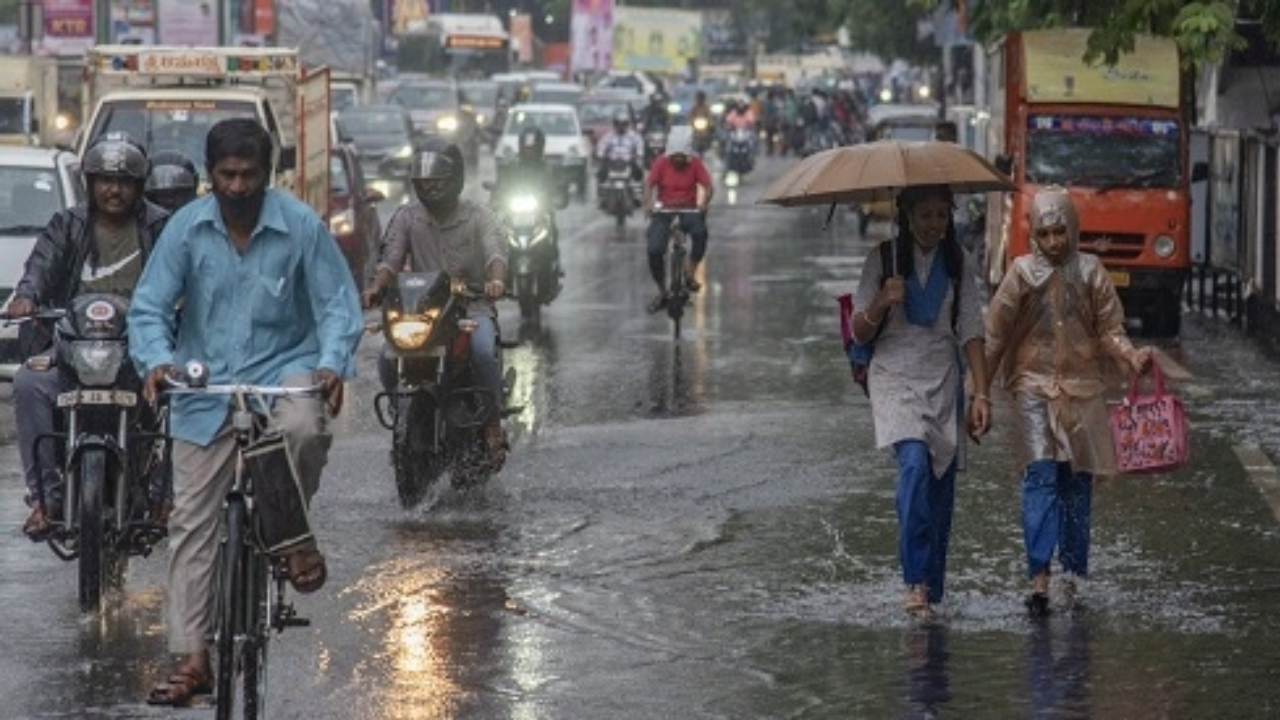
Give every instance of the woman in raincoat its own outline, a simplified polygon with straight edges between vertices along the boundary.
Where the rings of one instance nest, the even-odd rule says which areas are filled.
[[[1028,211],[1033,253],[1016,259],[991,300],[986,323],[986,364],[1012,396],[1020,454],[1023,463],[1021,517],[1031,591],[1025,602],[1034,616],[1049,612],[1050,563],[1055,549],[1066,578],[1062,591],[1069,601],[1075,598],[1075,579],[1087,576],[1090,535],[1092,477],[1117,472],[1104,397],[1106,357],[1112,358],[1133,373],[1145,372],[1150,364],[1151,348],[1135,348],[1125,332],[1123,307],[1103,265],[1096,256],[1079,252],[1079,219],[1069,193],[1059,186],[1038,191]]]
[[[944,185],[908,187],[898,195],[898,237],[870,252],[855,296],[854,341],[875,344],[868,370],[868,387],[878,448],[892,448],[898,464],[896,503],[899,527],[899,554],[906,591],[905,608],[912,615],[928,617],[943,597],[948,544],[952,522],[956,472],[963,467],[963,436],[960,426],[967,416],[969,433],[976,438],[988,430],[989,414],[981,313],[982,290],[974,262],[957,241],[952,217],[953,193]],[[965,360],[972,369],[974,395],[966,417],[964,397]],[[891,250],[892,257],[883,261],[881,250]]]

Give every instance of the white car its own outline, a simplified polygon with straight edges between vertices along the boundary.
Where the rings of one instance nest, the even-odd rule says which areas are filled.
[[[588,187],[590,148],[590,141],[584,134],[575,108],[569,104],[546,103],[528,103],[516,105],[509,109],[505,126],[497,146],[497,163],[503,164],[513,161],[518,151],[518,141],[521,131],[528,127],[538,127],[545,136],[544,156],[549,164],[556,169],[562,185],[573,184],[579,196],[584,196]]]
[[[25,269],[25,264],[38,235],[55,213],[83,201],[86,196],[77,158],[72,152],[50,148],[0,146],[0,301],[7,304]],[[11,381],[21,360],[18,351],[18,326],[0,324],[0,381]]]

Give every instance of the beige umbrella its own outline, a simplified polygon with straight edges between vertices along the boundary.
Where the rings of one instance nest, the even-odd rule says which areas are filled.
[[[853,203],[890,199],[902,188],[923,185],[945,185],[958,193],[1014,190],[1012,180],[974,152],[956,143],[933,141],[917,142],[884,140],[836,148],[814,154],[798,162],[764,190],[756,202],[787,206]]]

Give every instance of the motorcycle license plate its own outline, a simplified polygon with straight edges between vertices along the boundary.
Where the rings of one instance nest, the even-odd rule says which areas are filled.
[[[79,405],[114,405],[128,407],[134,407],[137,403],[137,394],[131,391],[121,390],[90,390],[86,389],[60,393],[57,398],[57,406],[62,407],[67,407]]]

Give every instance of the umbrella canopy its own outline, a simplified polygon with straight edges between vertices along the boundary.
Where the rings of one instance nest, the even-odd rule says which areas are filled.
[[[864,202],[892,198],[901,188],[923,185],[947,185],[956,193],[966,193],[1013,190],[1012,180],[974,152],[956,143],[934,141],[918,142],[883,140],[827,150],[802,159],[766,188],[756,202],[790,206]]]

